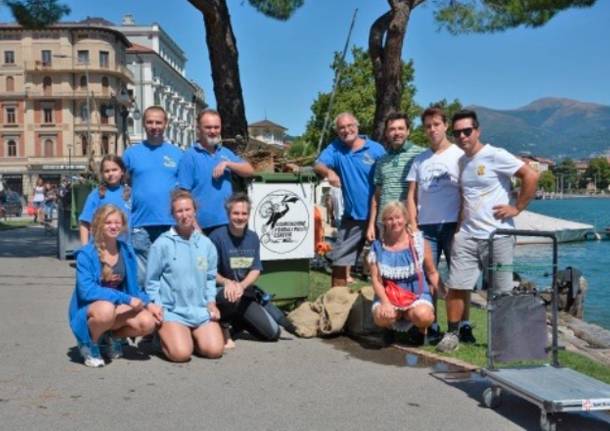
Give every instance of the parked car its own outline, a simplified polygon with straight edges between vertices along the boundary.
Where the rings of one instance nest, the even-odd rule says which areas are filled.
[[[5,217],[9,216],[13,216],[18,217],[22,215],[23,209],[23,200],[21,196],[16,192],[8,190],[10,191],[4,191],[0,197],[0,213]]]

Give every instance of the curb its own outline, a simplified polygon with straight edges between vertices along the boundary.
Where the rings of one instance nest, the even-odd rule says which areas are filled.
[[[435,353],[426,351],[415,347],[410,347],[399,344],[393,343],[390,347],[416,355],[430,361],[441,362],[461,369],[457,371],[478,372],[480,368],[474,365],[464,361],[458,359],[440,355]]]

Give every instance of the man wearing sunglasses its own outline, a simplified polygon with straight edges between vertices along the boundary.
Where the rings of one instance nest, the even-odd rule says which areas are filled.
[[[347,267],[355,265],[364,245],[367,222],[369,215],[371,198],[374,190],[373,177],[375,161],[385,154],[384,148],[377,142],[358,136],[358,122],[354,115],[346,112],[338,115],[335,120],[337,138],[326,147],[315,162],[314,171],[319,175],[327,179],[332,186],[341,188],[344,201],[344,209],[337,235],[337,241],[333,250],[328,254],[333,266],[331,286],[338,286],[347,284]]]
[[[457,144],[465,153],[459,160],[462,197],[462,206],[459,229],[453,240],[449,276],[446,284],[449,290],[446,300],[447,308],[448,331],[437,346],[437,350],[444,352],[456,350],[459,345],[459,324],[463,317],[467,302],[488,257],[488,238],[495,229],[514,229],[513,218],[524,210],[536,191],[538,178],[538,173],[504,149],[481,143],[479,125],[476,113],[470,110],[462,110],[452,117],[453,135]],[[494,262],[504,265],[512,265],[513,259],[514,237],[496,237],[494,241],[493,254]],[[499,271],[494,278],[494,286],[490,286],[490,294],[510,293],[512,289],[512,271]],[[521,188],[514,203],[511,202],[511,179],[515,175],[521,182]]]

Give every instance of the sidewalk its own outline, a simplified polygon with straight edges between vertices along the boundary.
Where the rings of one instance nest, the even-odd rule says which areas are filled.
[[[216,361],[195,358],[187,364],[171,364],[147,349],[143,353],[128,348],[127,356],[101,369],[90,369],[81,365],[74,348],[75,343],[67,323],[68,302],[73,288],[74,268],[54,258],[54,238],[45,237],[44,229],[28,228],[2,232],[0,239],[0,404],[1,430],[135,430],[148,429],[205,430],[386,430],[406,429],[421,430],[474,430],[505,431],[538,429],[539,409],[509,394],[496,412],[480,406],[480,396],[487,384],[479,378],[460,374],[431,374],[431,368],[408,367],[409,357],[397,349],[368,350],[346,338],[302,340],[286,335],[279,343],[262,343],[237,339],[237,348]],[[607,430],[609,425],[587,416],[568,415],[560,430]]]

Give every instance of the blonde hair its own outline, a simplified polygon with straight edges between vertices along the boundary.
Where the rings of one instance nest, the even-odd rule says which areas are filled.
[[[391,214],[398,211],[402,213],[405,221],[405,227],[408,220],[408,212],[404,204],[398,201],[394,200],[387,203],[383,208],[381,212],[381,220],[382,222]]]
[[[127,226],[127,218],[124,212],[114,205],[110,204],[107,204],[100,207],[96,212],[92,224],[91,231],[94,242],[102,267],[102,281],[109,281],[113,275],[111,266],[103,260],[103,252],[106,248],[103,234],[103,230],[106,219],[111,215],[116,213],[120,214],[123,226],[122,227],[121,233],[123,233]]]

